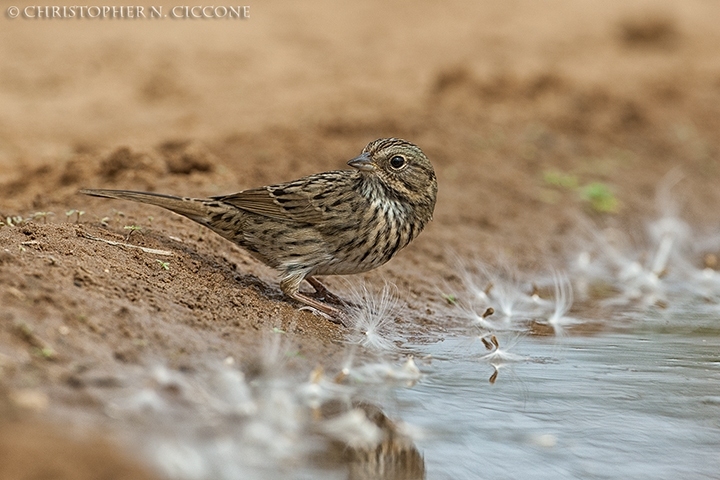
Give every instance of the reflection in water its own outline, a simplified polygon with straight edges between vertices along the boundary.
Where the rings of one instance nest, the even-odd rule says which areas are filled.
[[[399,432],[397,427],[377,406],[365,405],[363,407],[369,419],[379,427],[384,435],[383,441],[373,449],[355,449],[350,451],[349,480],[420,480],[425,478],[425,467],[424,460],[409,437]]]
[[[531,359],[510,352],[509,349],[513,348],[518,341],[510,342],[507,348],[501,348],[500,343],[496,335],[492,334],[487,334],[479,337],[484,346],[489,352],[481,356],[480,360],[488,362],[493,368],[493,372],[488,380],[490,384],[494,384],[498,377],[500,368],[516,363],[531,361]]]
[[[326,377],[322,368],[315,369],[307,379],[267,372],[267,369],[249,370],[252,376],[246,376],[230,361],[201,366],[191,372],[159,367],[138,370],[134,385],[126,385],[122,392],[98,391],[99,395],[106,396],[106,415],[126,426],[126,443],[138,446],[140,451],[166,478],[189,479],[334,479],[425,479],[424,460],[401,424],[389,419],[379,406],[367,400],[373,393],[381,397],[416,383],[421,374],[411,357],[401,363],[360,363],[356,366],[348,365],[342,376]]]
[[[408,435],[404,434],[395,422],[389,419],[377,405],[365,403],[357,403],[352,411],[363,411],[365,419],[378,429],[380,434],[379,441],[374,444],[358,444],[349,447],[347,442],[336,442],[330,451],[330,455],[337,455],[348,467],[348,480],[421,480],[425,478],[425,469],[424,460]],[[338,417],[337,411],[340,407],[336,402],[323,407],[323,416]]]
[[[720,469],[717,447],[720,443],[720,332],[716,317],[677,317],[685,323],[676,327],[664,321],[649,321],[632,333],[555,338],[503,334],[486,336],[468,346],[469,338],[448,336],[444,342],[411,346],[417,356],[432,356],[432,363],[422,363],[423,374],[411,388],[405,388],[408,369],[399,364],[382,366],[359,365],[360,374],[349,373],[340,385],[317,369],[308,380],[260,376],[247,380],[238,369],[227,366],[190,373],[157,368],[134,389],[113,390],[107,413],[117,422],[133,425],[132,435],[146,425],[142,439],[132,438],[169,479],[287,479],[388,480],[476,478],[481,466],[484,478],[545,478],[555,480],[581,478],[617,478],[619,469],[626,478],[713,478]],[[702,329],[703,335],[687,332],[689,323]],[[387,378],[404,378],[389,387]]]

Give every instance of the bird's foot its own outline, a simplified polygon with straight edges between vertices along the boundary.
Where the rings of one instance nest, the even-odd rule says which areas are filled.
[[[342,304],[343,300],[339,297],[331,292],[326,286],[314,277],[306,277],[305,279],[314,289],[316,294],[325,301],[329,301],[333,303]]]
[[[299,310],[309,311],[330,321],[345,326],[347,326],[345,319],[345,314],[340,310],[336,308],[297,292],[289,296],[300,302],[306,304]]]
[[[340,325],[347,326],[344,320],[344,316],[340,311],[339,315],[331,315],[325,312],[308,305],[304,305],[297,310],[302,311],[307,311],[313,314],[313,315],[321,317],[329,321]]]

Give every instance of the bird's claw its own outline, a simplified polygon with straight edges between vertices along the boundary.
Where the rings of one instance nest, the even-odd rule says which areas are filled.
[[[332,315],[327,313],[308,305],[306,305],[299,308],[299,311],[307,311],[311,313],[316,316],[318,316],[337,324],[347,327],[347,325],[344,319],[344,314],[338,311],[337,315]]]

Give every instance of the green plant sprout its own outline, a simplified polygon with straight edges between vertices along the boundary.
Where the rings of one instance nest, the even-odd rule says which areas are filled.
[[[550,185],[565,188],[572,189],[576,189],[579,184],[578,180],[576,176],[557,171],[547,171],[543,173],[543,180]]]
[[[5,224],[8,226],[17,226],[25,222],[25,218],[24,220],[21,216],[7,216],[5,220]]]
[[[55,351],[51,348],[47,347],[43,348],[36,348],[35,351],[36,355],[44,359],[49,360],[54,360],[56,356],[56,355]]]
[[[590,204],[594,210],[603,213],[616,213],[619,204],[618,201],[610,189],[606,184],[599,182],[594,182],[582,188],[580,192],[582,198],[590,202]]]
[[[452,294],[442,294],[442,297],[446,300],[448,304],[452,305],[456,305],[457,303],[457,299],[456,295]]]
[[[125,241],[127,242],[132,234],[136,231],[142,231],[142,227],[141,226],[133,225],[126,225],[128,226],[124,226],[124,229],[129,231],[128,235],[126,236]]]
[[[159,259],[156,259],[156,260],[164,270],[169,270],[169,262],[166,262]]]
[[[552,186],[576,192],[580,199],[589,203],[590,207],[597,212],[604,213],[616,213],[620,205],[620,203],[614,195],[610,187],[604,183],[600,182],[594,182],[581,186],[576,176],[557,171],[547,171],[542,174],[544,182]],[[554,200],[549,203],[555,203]]]
[[[34,220],[38,220],[36,219],[42,218],[43,224],[47,224],[47,217],[50,216],[55,216],[54,212],[36,212],[30,217]]]
[[[76,218],[75,223],[78,224],[80,220],[80,216],[85,214],[85,212],[80,210],[73,209],[66,212],[66,215],[69,219],[72,215],[76,215]]]

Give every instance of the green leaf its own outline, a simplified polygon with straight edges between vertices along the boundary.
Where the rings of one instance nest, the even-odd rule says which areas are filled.
[[[619,206],[619,202],[611,190],[606,184],[599,182],[594,182],[582,188],[581,193],[581,197],[590,203],[591,207],[596,211],[603,213],[613,213],[617,212]]]

